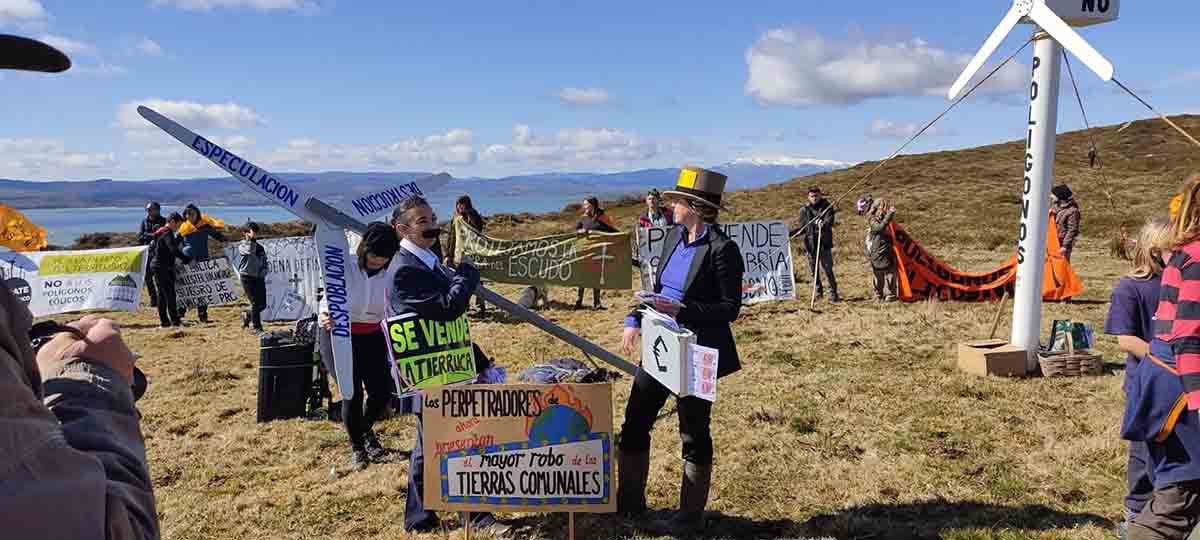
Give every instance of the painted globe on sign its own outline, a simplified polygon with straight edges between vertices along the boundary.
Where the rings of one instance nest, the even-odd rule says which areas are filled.
[[[533,422],[529,431],[529,439],[531,443],[539,443],[543,441],[560,441],[564,439],[573,440],[589,433],[589,426],[587,420],[577,410],[565,405],[552,405],[541,413]]]

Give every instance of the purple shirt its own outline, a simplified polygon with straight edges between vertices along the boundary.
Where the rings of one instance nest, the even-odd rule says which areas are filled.
[[[1140,280],[1129,277],[1122,277],[1112,292],[1109,311],[1105,322],[1104,333],[1117,336],[1124,335],[1137,337],[1149,343],[1153,336],[1153,318],[1158,305],[1161,275],[1157,274],[1146,280]],[[1129,353],[1125,374],[1125,385],[1129,384],[1132,369],[1141,359]]]
[[[706,239],[709,227],[706,226],[695,242],[687,242],[688,234],[686,230],[681,236],[680,244],[674,251],[663,269],[658,293],[669,298],[682,302],[685,294],[684,285],[698,246]],[[625,327],[640,328],[640,322],[634,316],[628,316],[625,321]]]

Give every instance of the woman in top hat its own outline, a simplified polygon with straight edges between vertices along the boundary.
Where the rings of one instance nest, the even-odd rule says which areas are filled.
[[[657,299],[653,307],[660,312],[674,317],[680,325],[696,334],[698,344],[718,350],[718,378],[741,369],[730,324],[739,316],[744,263],[738,246],[716,227],[726,176],[709,170],[689,167],[682,169],[675,189],[664,194],[670,200],[675,225],[668,233],[663,244],[655,292],[674,301]],[[670,519],[652,522],[647,529],[658,534],[685,535],[699,531],[704,525],[703,514],[709,491],[713,454],[710,421],[713,403],[694,396],[677,399],[684,465],[679,510]],[[629,516],[639,515],[646,510],[645,489],[649,465],[650,434],[656,417],[670,394],[667,389],[639,368],[627,405],[620,439],[618,511]],[[628,353],[637,348],[640,335],[641,314],[636,310],[627,317],[623,334],[623,349]]]

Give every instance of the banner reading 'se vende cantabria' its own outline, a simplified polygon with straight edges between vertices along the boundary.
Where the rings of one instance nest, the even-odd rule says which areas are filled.
[[[8,251],[0,252],[0,276],[17,298],[28,306],[35,317],[94,309],[133,311],[139,309],[147,259],[147,247],[137,247],[90,250],[16,253]]]
[[[777,300],[792,300],[796,298],[793,274],[793,259],[790,247],[788,227],[784,221],[776,220],[720,224],[716,226],[739,246],[745,266],[742,303],[747,304]],[[665,239],[669,228],[652,227],[639,230],[637,239],[642,285],[645,290],[652,290]]]

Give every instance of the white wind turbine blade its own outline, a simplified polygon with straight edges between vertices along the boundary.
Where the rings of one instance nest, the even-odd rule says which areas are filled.
[[[1018,6],[1014,5],[1005,16],[951,87],[948,93],[948,98],[952,100],[956,99],[970,80],[974,77],[986,61],[995,51],[1011,31],[1020,21],[1025,14]]]
[[[1029,18],[1067,50],[1077,57],[1103,80],[1107,82],[1113,79],[1114,73],[1114,66],[1088,43],[1072,28],[1041,1],[1037,1],[1029,14]]]

